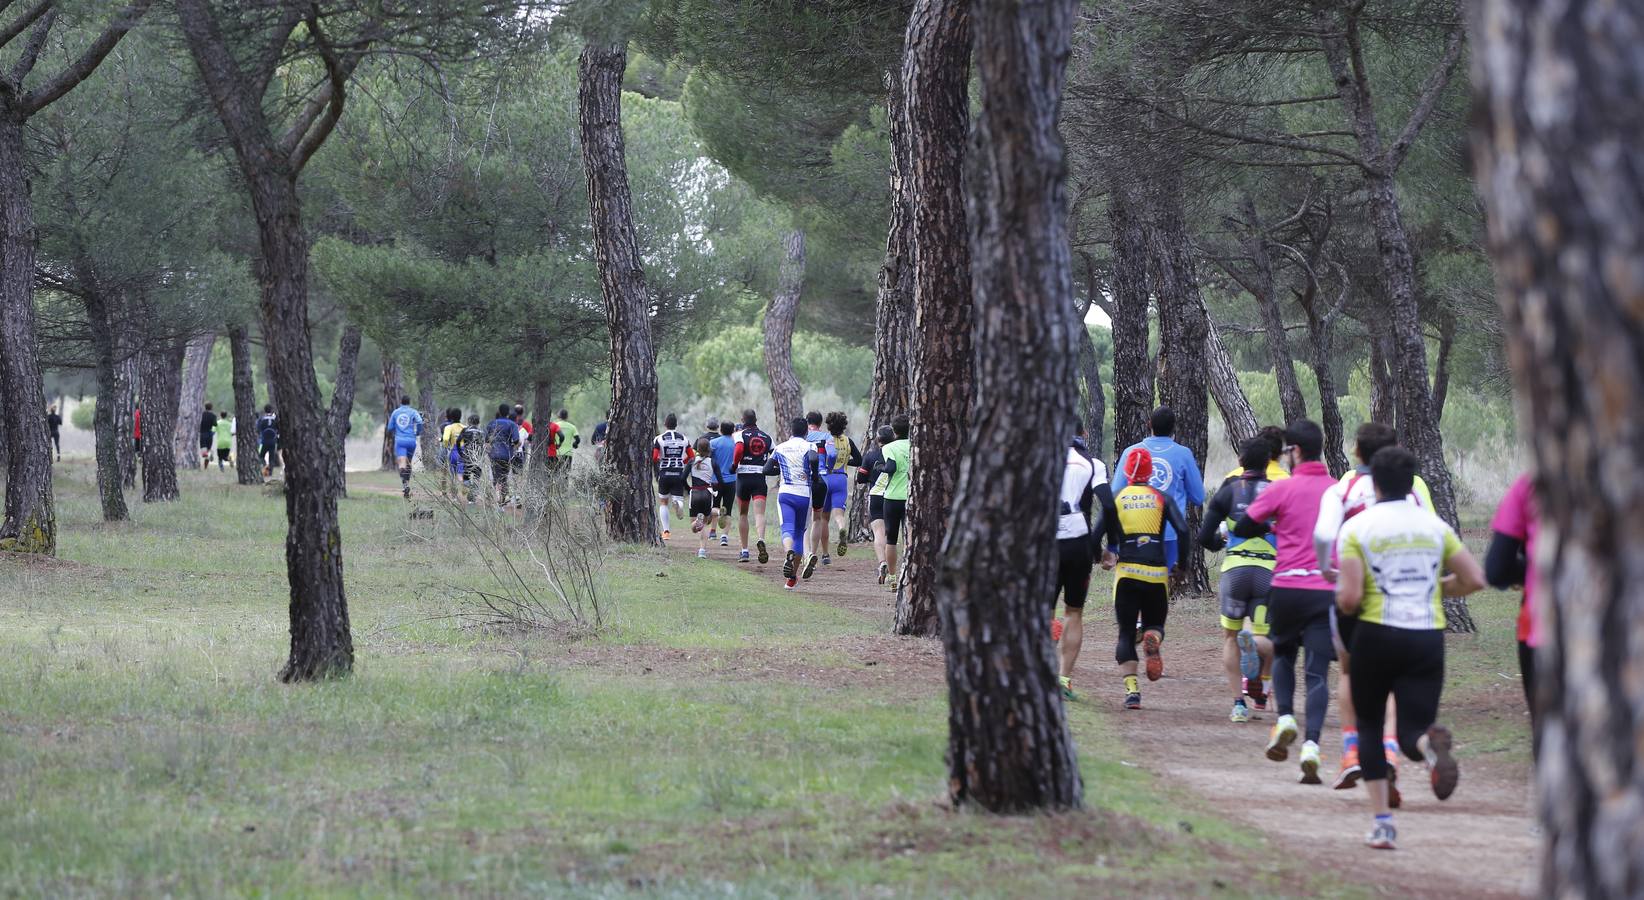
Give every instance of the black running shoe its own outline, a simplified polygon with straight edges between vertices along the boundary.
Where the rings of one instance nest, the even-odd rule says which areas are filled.
[[[769,555],[767,549],[766,544],[762,539],[756,542],[756,550],[758,558],[760,564],[766,564],[769,560]]]
[[[797,557],[795,551],[789,550],[786,553],[782,571],[784,578],[792,581],[796,576],[796,569]],[[762,551],[762,563],[764,560],[764,555]]]

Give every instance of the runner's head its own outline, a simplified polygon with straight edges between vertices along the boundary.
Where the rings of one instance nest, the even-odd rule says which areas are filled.
[[[569,416],[568,409],[562,408],[557,411],[556,417],[561,420],[568,420]]]
[[[478,414],[470,414],[466,423],[471,426],[478,426],[480,423],[480,418]]]
[[[497,415],[498,419],[508,419],[512,417],[512,409],[509,404],[503,403],[499,405]]]
[[[513,407],[513,413],[523,422],[525,415],[525,407],[523,403],[516,403]]]
[[[1150,414],[1150,424],[1152,435],[1160,437],[1169,437],[1173,435],[1176,424],[1176,416],[1174,412],[1169,406],[1161,405]]]
[[[809,427],[808,421],[804,418],[795,418],[790,421],[790,431],[793,437],[803,437],[807,434]]]
[[[700,457],[708,457],[711,452],[711,447],[709,439],[705,436],[700,436],[695,443],[695,452]]]
[[[1291,463],[1293,468],[1297,463],[1319,460],[1322,454],[1323,440],[1322,430],[1316,423],[1306,419],[1297,419],[1288,426],[1285,433],[1287,449],[1294,452]]]
[[[841,411],[834,411],[827,414],[826,419],[826,426],[828,430],[832,435],[837,436],[844,434],[848,424],[847,416]]]
[[[673,430],[677,428],[678,421],[676,413],[667,413],[664,418],[664,425],[666,430]]]
[[[1377,451],[1370,463],[1372,480],[1378,500],[1392,498],[1402,499],[1410,494],[1418,467],[1418,461],[1414,454],[1398,445],[1384,447]]]
[[[805,420],[811,430],[820,430],[823,424],[824,419],[821,413],[816,411],[811,411],[806,414]]]
[[[459,423],[462,417],[460,408],[450,408],[446,410],[446,419],[452,423]]]
[[[401,406],[408,406],[412,403],[410,397],[406,395],[402,395],[399,401]]]
[[[1266,471],[1267,465],[1271,458],[1271,451],[1267,440],[1259,435],[1243,442],[1240,446],[1239,462],[1243,469],[1248,472],[1262,473]]]
[[[267,414],[273,414],[274,410],[274,406],[270,403],[264,405],[263,412]]]
[[[1145,484],[1151,479],[1153,465],[1151,452],[1141,447],[1135,447],[1126,456],[1123,465],[1123,471],[1129,484]]]
[[[755,410],[751,408],[746,408],[742,414],[742,420],[744,427],[751,428],[756,427],[757,423],[757,415]]]
[[[207,402],[204,407],[205,412],[211,412],[214,408],[212,403]],[[54,412],[56,407],[51,407],[50,411]]]
[[[886,425],[880,427],[877,431],[877,438],[880,445],[882,446],[896,440],[896,434],[892,426]]]
[[[706,432],[710,433],[714,433],[719,431],[720,424],[717,416],[710,415],[707,419],[706,424]]]
[[[909,418],[905,415],[896,415],[892,421],[891,426],[897,439],[907,439],[910,433],[911,425]]]
[[[1397,434],[1393,428],[1384,424],[1375,422],[1366,422],[1360,426],[1356,433],[1355,442],[1355,452],[1361,462],[1368,465],[1382,448],[1397,445]]]
[[[1268,444],[1270,460],[1279,460],[1286,445],[1285,432],[1281,426],[1273,425],[1263,426],[1258,432],[1256,436],[1262,439]]]
[[[734,423],[727,419],[727,420],[720,422],[720,434],[724,436],[732,436],[736,429]]]

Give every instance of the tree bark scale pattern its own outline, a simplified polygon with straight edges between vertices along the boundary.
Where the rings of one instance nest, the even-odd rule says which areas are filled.
[[[243,325],[230,326],[229,332],[235,416],[235,461],[237,482],[242,485],[256,485],[262,482],[260,466],[256,456],[258,437],[255,433],[255,421],[258,415],[256,404],[250,340],[247,327]]]
[[[775,419],[772,425],[773,433],[785,433],[789,422],[804,415],[802,387],[793,369],[792,356],[792,341],[799,302],[803,292],[805,273],[805,232],[796,228],[783,236],[783,256],[779,269],[778,283],[764,318],[763,335],[764,363],[772,394]]]
[[[24,119],[7,109],[0,109],[0,397],[4,398],[5,431],[9,453],[4,524],[0,526],[0,550],[55,555],[57,530],[51,479],[53,457],[44,418],[45,400],[38,354],[36,319],[33,297],[36,237],[23,135]]]
[[[1113,307],[1112,336],[1114,344],[1113,386],[1114,392],[1114,440],[1112,457],[1118,466],[1120,452],[1149,435],[1149,418],[1155,399],[1154,375],[1148,348],[1150,332],[1146,229],[1131,188],[1114,184],[1111,193],[1109,218],[1113,234]]]
[[[186,340],[169,339],[152,345],[142,355],[142,384],[143,426],[149,438],[142,447],[143,502],[169,502],[179,499],[180,493],[177,478],[177,464],[174,435],[177,430],[182,374],[187,352]]]

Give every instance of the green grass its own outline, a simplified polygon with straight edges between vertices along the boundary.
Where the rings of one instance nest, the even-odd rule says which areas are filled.
[[[358,661],[349,680],[289,687],[273,679],[286,653],[283,503],[209,476],[185,472],[182,502],[135,506],[133,523],[101,525],[85,465],[58,468],[61,561],[0,560],[0,895],[645,895],[848,896],[1148,891],[1263,895],[1333,891],[1331,883],[1299,878],[1289,862],[1248,862],[1248,838],[1130,765],[1093,703],[1073,707],[1090,808],[1074,815],[998,818],[942,810],[946,713],[942,685],[858,686],[825,678],[840,655],[829,642],[876,631],[875,621],[781,591],[727,565],[676,570],[661,554],[625,553],[611,558],[616,627],[590,643],[479,633],[445,620],[464,586],[485,585],[483,570],[460,540],[429,523],[407,521],[402,500],[358,490],[342,505],[345,562]],[[752,676],[734,663],[750,654],[785,656],[822,672],[822,685]],[[671,654],[690,662],[649,670],[641,661]],[[1217,881],[1230,861],[1242,875],[1232,884]]]

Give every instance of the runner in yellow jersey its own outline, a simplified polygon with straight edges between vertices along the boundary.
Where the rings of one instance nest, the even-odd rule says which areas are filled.
[[[1231,544],[1222,526],[1225,521],[1236,521],[1270,483],[1265,473],[1270,464],[1269,443],[1259,437],[1247,440],[1240,446],[1241,475],[1224,483],[1207,505],[1199,534],[1200,545],[1211,551],[1227,550],[1218,587],[1224,642],[1223,659],[1234,699],[1229,721],[1247,723],[1252,715],[1245,702],[1246,692],[1259,708],[1265,708],[1264,670],[1270,669],[1273,652],[1268,636],[1267,605],[1276,558],[1275,544],[1268,535],[1234,539]],[[1246,617],[1252,622],[1249,631],[1243,630]]]
[[[1163,669],[1161,647],[1168,608],[1168,571],[1164,540],[1167,525],[1177,534],[1188,534],[1184,518],[1174,501],[1147,483],[1152,474],[1152,455],[1145,447],[1131,447],[1120,467],[1128,485],[1112,495],[1110,503],[1104,503],[1103,526],[1110,549],[1103,558],[1103,568],[1116,571],[1114,602],[1118,631],[1115,657],[1124,683],[1126,709],[1141,708],[1136,641],[1137,622],[1140,617],[1146,676],[1151,682],[1160,679]]]

